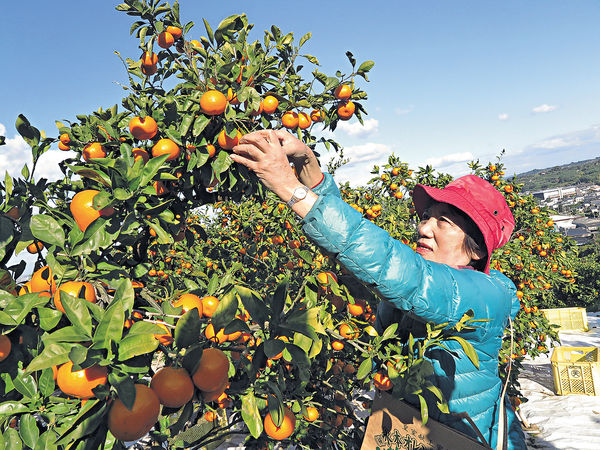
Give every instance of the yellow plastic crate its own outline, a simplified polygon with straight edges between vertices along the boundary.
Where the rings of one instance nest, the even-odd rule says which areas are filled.
[[[582,394],[587,395],[600,396],[600,349],[596,347],[555,347],[551,359],[552,368],[555,390],[556,395]]]
[[[550,323],[555,324],[560,326],[560,330],[572,330],[589,331],[587,317],[586,308],[580,307],[571,307],[568,308],[541,309],[541,311]]]

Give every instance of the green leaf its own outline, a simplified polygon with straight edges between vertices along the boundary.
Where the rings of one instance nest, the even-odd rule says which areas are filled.
[[[263,422],[257,406],[256,399],[253,392],[251,391],[242,397],[242,417],[252,436],[256,439],[262,434],[263,428]]]
[[[197,138],[203,131],[210,122],[209,118],[202,114],[195,118],[192,131],[192,135]]]
[[[94,333],[93,340],[94,348],[101,349],[110,349],[113,342],[118,343],[122,338],[125,316],[122,299],[117,300],[112,302],[108,308],[104,312],[104,314]]]
[[[282,340],[278,339],[270,339],[264,342],[264,352],[267,358],[271,358],[277,355],[283,351],[285,344]]]
[[[28,120],[23,114],[19,114],[15,125],[17,130],[30,147],[34,148],[33,147],[39,144],[40,137],[40,133],[38,129],[32,126]]]
[[[429,415],[428,412],[428,408],[427,403],[425,399],[422,395],[418,395],[419,401],[420,401],[421,419],[424,426],[427,423]]]
[[[138,334],[132,335],[130,334],[123,338],[119,344],[118,354],[120,361],[125,361],[133,357],[153,352],[158,348],[159,342],[154,336],[153,334]]]
[[[364,360],[363,361],[360,365],[357,372],[357,378],[361,380],[365,378],[371,372],[372,368],[372,359],[369,357]]]
[[[363,74],[369,71],[374,67],[375,63],[372,61],[364,61],[359,67],[357,71],[357,73]]]
[[[44,397],[48,397],[52,395],[55,389],[55,383],[53,375],[53,370],[49,368],[43,370],[41,375],[38,381],[38,387],[41,393]]]
[[[40,321],[40,326],[44,331],[48,331],[54,328],[58,324],[63,314],[59,311],[54,309],[43,307],[37,308],[38,314]]]
[[[44,350],[30,362],[25,371],[28,372],[32,372],[48,368],[62,364],[70,360],[68,356],[71,349],[75,344],[71,343],[53,343],[44,347]]]
[[[68,342],[77,343],[82,342],[90,338],[80,328],[73,326],[65,326],[57,330],[50,334],[43,336],[42,339],[45,345],[48,345],[52,343],[63,342]]]
[[[472,344],[467,341],[463,338],[456,336],[451,336],[446,339],[450,340],[454,340],[458,342],[469,359],[478,370],[479,368],[479,360],[478,355],[475,349]]]
[[[193,308],[182,316],[178,321],[174,332],[175,340],[175,345],[179,348],[185,348],[198,341],[198,336],[200,335],[201,323],[199,312],[198,308]]]
[[[64,231],[58,222],[53,217],[46,215],[34,215],[30,221],[30,226],[32,234],[39,240],[52,245],[56,245],[60,247],[64,247],[65,235]]]
[[[310,39],[312,35],[311,35],[310,31],[303,36],[302,37],[299,42],[298,48],[301,48],[304,44],[304,43]]]
[[[384,332],[382,336],[382,341],[390,339],[396,337],[396,332],[398,327],[398,323],[393,323],[384,330]]]
[[[214,35],[212,29],[206,19],[203,19],[204,25],[207,32],[208,38],[212,42],[214,42]]]
[[[19,433],[24,443],[30,448],[34,448],[36,444],[39,437],[39,432],[36,420],[34,416],[30,414],[22,415],[19,421]]]
[[[36,395],[37,391],[37,386],[34,379],[31,375],[23,373],[24,371],[19,370],[18,374],[13,380],[14,388],[25,397],[32,399]]]
[[[8,428],[4,433],[6,449],[15,450],[20,450],[23,448],[23,444],[18,434],[17,430],[12,428]]]
[[[216,174],[220,174],[228,170],[233,163],[233,161],[227,152],[221,151],[212,163],[211,166]]]
[[[4,308],[5,317],[0,316],[0,323],[7,325],[12,325],[19,324],[24,321],[31,311],[34,308],[48,304],[48,297],[39,297],[39,293],[31,293],[16,297],[12,297],[13,300]],[[8,319],[10,320],[3,320]]]
[[[141,188],[147,185],[154,177],[158,172],[166,160],[170,156],[167,154],[151,158],[144,166],[143,168],[139,187]]]
[[[125,407],[131,410],[135,402],[136,390],[134,382],[132,378],[128,375],[124,374],[121,376],[117,376],[114,374],[110,374],[113,375],[109,380],[110,385],[115,387],[117,391],[117,395],[120,400],[124,403]]]
[[[66,314],[71,323],[89,338],[90,340],[92,332],[92,320],[88,309],[84,304],[87,300],[75,297],[63,291],[61,291],[60,299]],[[82,286],[82,290],[89,288]]]
[[[14,401],[7,401],[0,404],[0,418],[16,414],[27,412],[29,411],[29,407],[24,404],[20,402]]]
[[[217,308],[213,314],[211,320],[216,331],[223,328],[234,319],[236,313],[238,308],[238,299],[236,295],[236,292],[233,288],[221,297]]]
[[[245,308],[251,316],[252,320],[262,326],[263,326],[267,318],[266,311],[267,308],[259,293],[243,286],[236,285],[235,289],[239,295]]]
[[[58,435],[56,433],[53,429],[49,429],[49,430],[43,433],[39,438],[33,450],[57,450],[57,446],[55,444],[56,439]]]
[[[295,310],[284,320],[280,324],[281,327],[296,331],[314,339],[318,339],[317,333],[325,334],[325,331],[322,325],[319,321],[320,307],[315,307],[307,310]]]
[[[63,445],[68,442],[93,434],[105,421],[106,411],[109,406],[106,402],[102,402],[98,400],[90,399],[80,410],[70,427],[61,434],[56,442],[57,445]],[[104,441],[105,431],[102,433],[98,433],[94,438]],[[92,448],[99,448],[92,444]]]
[[[274,324],[278,323],[286,301],[287,295],[287,289],[289,280],[285,276],[278,284],[272,299],[271,304],[271,320]]]

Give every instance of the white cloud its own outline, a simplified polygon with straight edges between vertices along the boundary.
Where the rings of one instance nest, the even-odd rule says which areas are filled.
[[[555,110],[559,107],[555,105],[553,105],[543,104],[533,108],[532,111],[534,113],[545,113],[550,112]]]
[[[404,109],[400,108],[397,108],[393,111],[398,115],[404,115],[410,113],[414,108],[413,104],[412,106],[411,104],[410,107]]]
[[[457,153],[450,154],[440,157],[435,157],[429,158],[425,161],[424,165],[430,165],[437,169],[449,166],[454,164],[459,163],[470,161],[474,159],[473,153],[469,152],[461,152]]]
[[[509,119],[509,115],[506,113],[502,113],[498,115],[498,119],[502,121],[505,121]]]
[[[378,120],[374,119],[368,119],[364,121],[364,125],[361,125],[359,121],[347,122],[339,122],[337,128],[338,129],[347,133],[348,135],[362,137],[375,134],[379,131],[378,128],[379,124]]]
[[[0,147],[0,174],[4,174],[7,171],[12,177],[22,177],[21,170],[26,163],[31,171],[32,167],[32,161],[31,150],[29,146],[20,135],[16,134],[11,138],[6,135],[6,145]],[[67,158],[73,156],[73,152],[63,152],[56,149],[51,149],[42,155],[38,161],[35,173],[35,179],[46,178],[50,180],[55,180],[63,176],[58,166],[59,162]],[[4,135],[6,128],[3,124],[0,124],[0,134]]]
[[[344,157],[349,159],[350,161],[348,165],[354,165],[359,163],[363,163],[371,161],[375,161],[380,158],[389,156],[391,153],[391,148],[385,144],[371,143],[367,143],[362,145],[350,146],[344,147]]]
[[[545,149],[552,149],[565,147],[577,144],[574,142],[569,142],[567,139],[558,137],[560,138],[553,138],[545,140],[535,144],[535,147]]]

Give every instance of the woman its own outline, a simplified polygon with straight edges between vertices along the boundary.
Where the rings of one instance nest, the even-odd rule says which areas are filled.
[[[492,447],[496,448],[502,383],[498,376],[498,356],[505,327],[518,311],[519,305],[514,284],[498,271],[489,271],[491,252],[508,242],[514,226],[514,219],[502,195],[490,184],[478,177],[471,175],[459,178],[442,189],[417,185],[413,191],[413,200],[420,219],[416,251],[389,236],[387,232],[373,224],[343,201],[332,177],[322,172],[315,156],[307,146],[287,132],[279,130],[265,130],[247,134],[233,150],[232,159],[256,173],[264,185],[280,197],[302,220],[304,232],[318,245],[335,256],[338,262],[364,283],[377,290],[385,301],[377,308],[377,325],[380,330],[395,322],[399,322],[399,330],[419,335],[426,322],[455,323],[470,309],[476,319],[487,319],[478,325],[475,331],[460,334],[475,347],[479,358],[479,371],[473,366],[458,343],[451,341],[447,345],[455,353],[455,357],[444,351],[432,352],[428,355],[434,366],[433,383],[443,391],[451,413],[467,413]],[[508,449],[526,449],[523,433],[507,401]],[[433,417],[464,433],[476,437],[474,430],[464,419],[454,414],[438,414]],[[294,162],[300,180],[293,173],[288,161]]]

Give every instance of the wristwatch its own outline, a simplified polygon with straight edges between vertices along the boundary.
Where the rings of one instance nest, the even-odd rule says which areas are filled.
[[[296,203],[306,198],[307,194],[310,190],[309,188],[303,185],[298,187],[293,191],[293,193],[291,199],[286,203],[288,207],[291,207]]]

